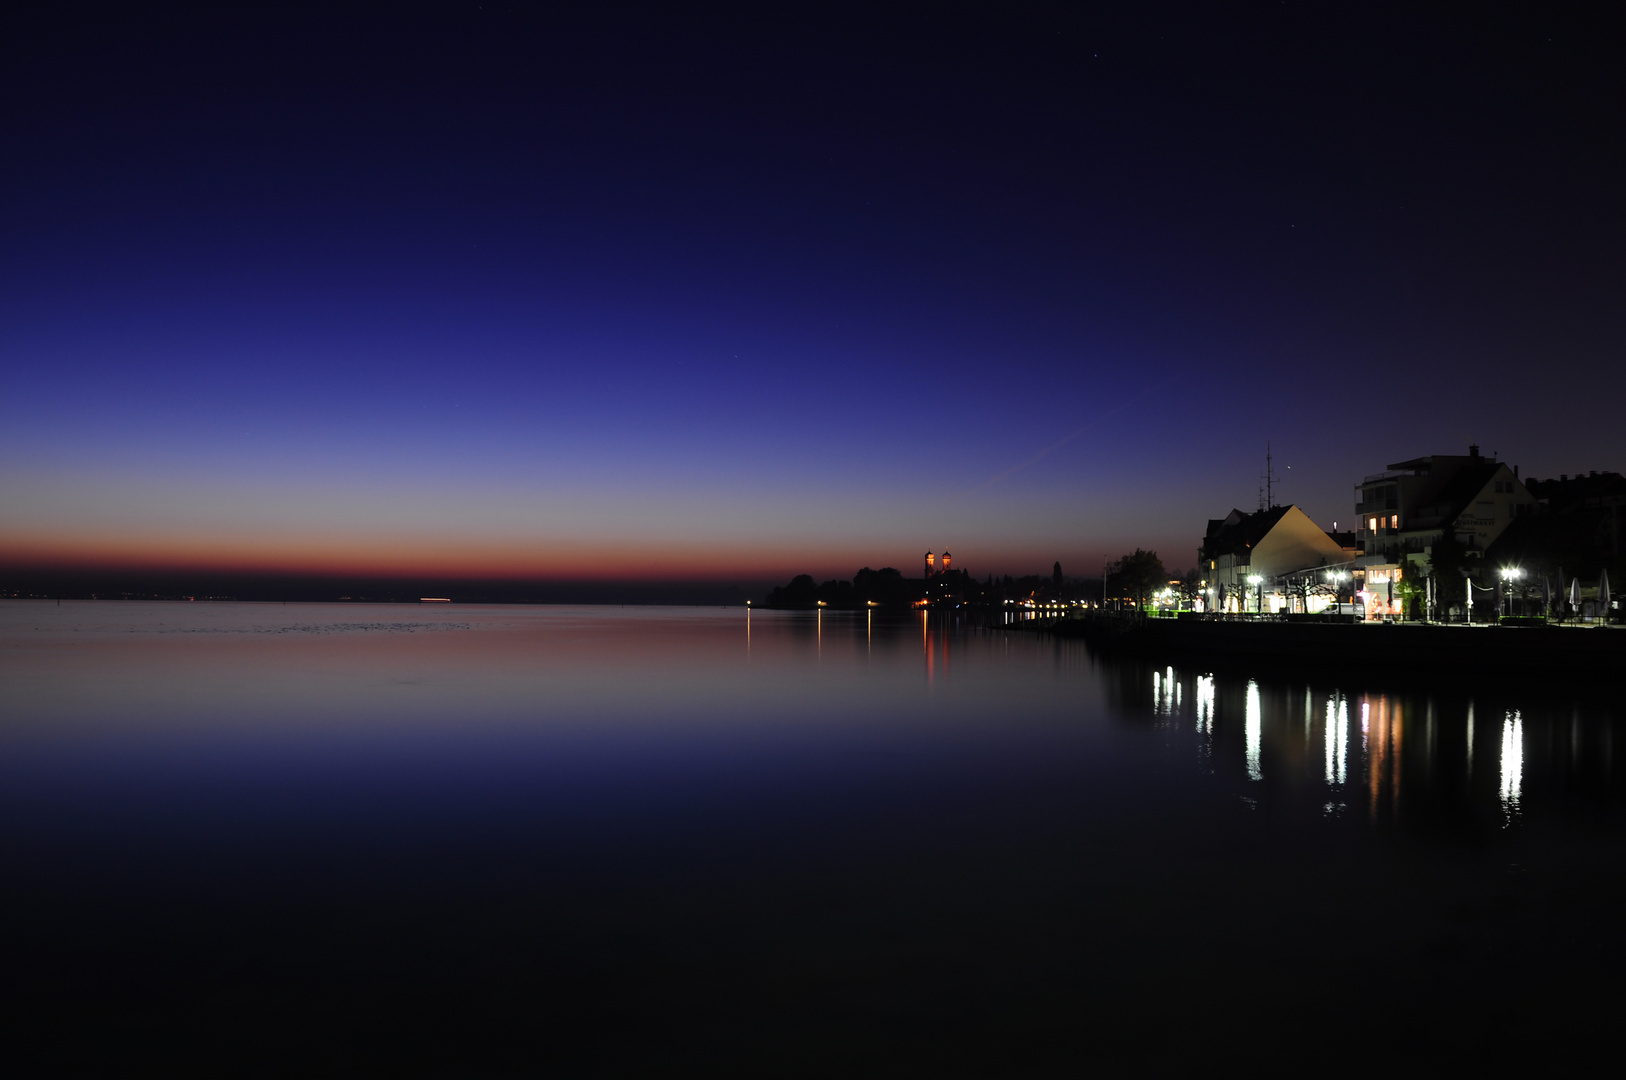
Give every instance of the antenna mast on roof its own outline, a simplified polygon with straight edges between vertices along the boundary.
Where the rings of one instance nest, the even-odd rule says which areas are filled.
[[[1267,439],[1267,470],[1261,477],[1262,482],[1259,495],[1260,501],[1259,510],[1263,511],[1274,507],[1275,503],[1274,494],[1274,487],[1276,479],[1273,472],[1271,448],[1270,443]]]

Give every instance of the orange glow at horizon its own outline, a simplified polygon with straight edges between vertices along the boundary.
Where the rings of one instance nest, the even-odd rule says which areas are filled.
[[[787,551],[780,545],[767,550],[756,544],[731,545],[589,541],[487,542],[459,539],[348,536],[317,539],[236,537],[217,539],[152,537],[105,539],[78,537],[56,541],[37,537],[0,540],[0,568],[19,570],[79,571],[192,572],[384,578],[426,576],[453,579],[592,581],[772,580],[812,570],[848,578],[859,566],[877,564],[876,555],[824,550]]]

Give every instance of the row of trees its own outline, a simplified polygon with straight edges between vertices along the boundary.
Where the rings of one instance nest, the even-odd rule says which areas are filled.
[[[811,575],[797,575],[786,585],[773,588],[765,600],[765,606],[772,608],[799,609],[812,608],[821,603],[832,608],[859,608],[871,603],[889,607],[910,605],[921,597],[921,581],[905,579],[898,569],[888,567],[877,570],[865,567],[857,572],[852,580],[829,580],[818,584]]]
[[[764,607],[803,610],[820,605],[838,609],[858,609],[870,604],[886,607],[906,607],[924,598],[986,604],[1000,604],[1008,600],[1065,600],[1098,598],[1094,582],[1066,578],[1058,561],[1049,575],[1004,576],[975,579],[965,570],[945,571],[928,579],[906,578],[896,568],[860,569],[851,580],[833,579],[818,583],[811,575],[798,575],[785,585],[774,587],[764,600]]]

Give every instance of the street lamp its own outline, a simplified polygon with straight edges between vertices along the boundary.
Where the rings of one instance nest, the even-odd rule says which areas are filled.
[[[1256,575],[1250,575],[1247,580],[1256,588],[1256,613],[1262,614],[1262,576]]]
[[[1512,616],[1512,595],[1513,583],[1523,577],[1522,567],[1505,567],[1500,570],[1500,576],[1506,584],[1505,588],[1507,595],[1507,615]]]
[[[1341,583],[1349,576],[1346,572],[1339,570],[1329,570],[1326,575],[1333,587],[1333,604],[1335,612],[1343,612]]]

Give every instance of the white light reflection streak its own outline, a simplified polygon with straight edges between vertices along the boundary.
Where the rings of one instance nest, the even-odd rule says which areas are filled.
[[[1324,729],[1326,782],[1330,785],[1342,785],[1347,780],[1347,749],[1349,718],[1347,701],[1336,694],[1327,704]]]
[[[1245,729],[1247,769],[1250,781],[1262,781],[1261,758],[1262,728],[1262,713],[1259,688],[1257,683],[1250,680],[1247,691]]]
[[[1467,710],[1466,733],[1466,768],[1467,776],[1471,779],[1473,768],[1474,738],[1474,708],[1473,703],[1470,699]]]
[[[1196,730],[1201,737],[1198,747],[1198,755],[1199,767],[1206,772],[1211,772],[1212,744],[1211,735],[1214,721],[1215,693],[1213,676],[1198,676],[1197,681]]]
[[[1336,731],[1336,696],[1329,699],[1326,706],[1324,724],[1325,781],[1329,786],[1336,783],[1335,755]]]
[[[1171,665],[1164,673],[1153,672],[1154,715],[1172,716],[1176,715],[1178,700],[1179,688]]]
[[[1500,796],[1506,819],[1504,827],[1511,824],[1519,814],[1521,793],[1523,760],[1522,745],[1522,716],[1518,710],[1510,710],[1505,716],[1501,749],[1501,777]]]

